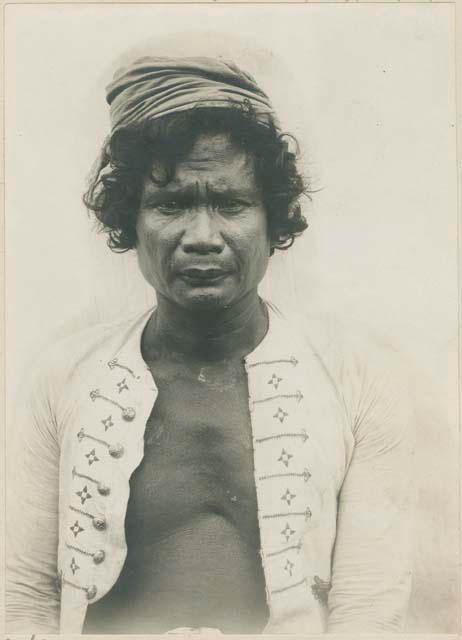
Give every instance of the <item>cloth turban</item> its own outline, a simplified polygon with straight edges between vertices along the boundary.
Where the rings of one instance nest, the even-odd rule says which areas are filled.
[[[259,122],[267,124],[271,121],[276,122],[274,111],[267,96],[258,86],[253,77],[241,70],[232,62],[206,57],[174,58],[168,57],[144,57],[137,60],[129,66],[118,70],[106,90],[106,98],[110,108],[112,132],[125,126],[159,118],[165,115],[202,107],[227,107],[238,104],[251,106]]]

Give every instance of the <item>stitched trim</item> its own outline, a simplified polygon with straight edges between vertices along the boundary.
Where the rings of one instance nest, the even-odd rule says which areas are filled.
[[[307,520],[312,516],[312,513],[308,506],[304,512],[291,512],[272,514],[263,515],[262,518],[265,519],[270,519],[283,517],[300,516],[304,516],[306,521]]]
[[[301,438],[304,444],[309,438],[306,430],[302,429],[301,433],[285,433],[277,434],[272,436],[268,436],[260,438],[256,438],[254,442],[259,443],[275,439],[279,439],[287,437],[292,438]]]
[[[77,436],[80,442],[83,438],[87,438],[97,442],[104,445],[109,448],[112,445],[106,441],[86,433],[85,432],[83,428],[80,428],[82,429],[78,432]]]
[[[88,475],[77,472],[75,467],[73,467],[72,472],[73,479],[77,477],[84,479],[96,484],[98,492],[102,495],[105,496],[109,495],[111,491],[110,487],[103,482],[96,479]],[[117,454],[118,449],[114,449],[112,455]],[[111,446],[110,448],[110,455],[111,453]]]
[[[253,401],[253,405],[258,404],[274,400],[274,399],[285,398],[294,398],[299,402],[303,399],[303,395],[298,389],[295,394],[279,394],[267,397],[262,399],[256,400]]]
[[[304,584],[306,585],[307,583],[307,579],[305,578],[300,581],[291,585],[278,589],[274,590],[271,591],[271,594],[275,594],[273,595],[279,594],[290,589],[300,586]]]
[[[290,477],[302,477],[306,483],[311,477],[311,475],[308,470],[309,469],[305,469],[302,473],[288,473],[274,474],[270,474],[262,476],[259,477],[259,480],[264,480],[273,478]]]
[[[75,467],[73,467],[72,472],[72,474],[73,478],[78,477],[92,482],[99,486],[100,483],[101,482],[92,477],[82,473],[78,472],[77,471]]]
[[[97,399],[102,399],[116,406],[122,410],[125,408],[121,404],[114,400],[106,396],[102,395],[98,389],[97,389],[90,391],[90,397],[93,402]]]
[[[119,443],[111,444],[101,439],[95,437],[89,434],[86,434],[82,428],[77,435],[80,442],[85,437],[98,442],[104,445],[108,448],[111,457],[116,458],[120,458],[124,453],[124,447]]]
[[[293,366],[297,366],[298,362],[298,360],[293,356],[289,357],[291,358],[285,359],[281,359],[266,361],[262,361],[246,365],[250,368],[263,365],[267,365],[281,363],[289,363],[293,365]]]
[[[134,378],[136,379],[140,379],[140,376],[137,376],[133,371],[133,370],[126,366],[118,362],[118,357],[113,359],[107,363],[108,367],[112,370],[115,366],[126,371]]]
[[[90,552],[73,545],[70,545],[70,544],[66,542],[65,544],[67,548],[75,551],[83,555],[90,556],[88,557],[93,557],[94,555],[94,553]]]
[[[297,550],[299,553],[302,547],[302,543],[300,539],[299,541],[296,545],[292,545],[284,548],[278,551],[276,551],[266,554],[267,557],[271,557],[276,556],[282,554],[291,550]]]
[[[92,519],[93,520],[96,516],[89,513],[85,511],[75,507],[71,505],[69,505],[69,509],[73,511],[81,514]]]
[[[80,590],[87,592],[88,592],[89,587],[84,587],[73,582],[64,577],[64,575],[62,575],[61,579],[62,583],[68,584],[68,585]]]
[[[84,591],[87,595],[87,599],[93,599],[97,593],[97,589],[94,585],[90,587],[86,587],[77,584],[67,579],[61,571],[61,583],[67,584],[72,587]]]
[[[101,394],[98,388],[90,391],[89,396],[93,402],[97,399],[101,399],[106,401],[116,406],[121,410],[122,414],[122,418],[127,421],[132,421],[136,415],[136,410],[132,407],[125,407],[116,401]]]

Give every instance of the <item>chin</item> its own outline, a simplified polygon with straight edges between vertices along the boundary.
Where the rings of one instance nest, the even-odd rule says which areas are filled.
[[[182,301],[181,306],[191,311],[202,312],[217,312],[222,310],[231,305],[229,300],[215,292],[203,292],[198,292],[188,297]]]

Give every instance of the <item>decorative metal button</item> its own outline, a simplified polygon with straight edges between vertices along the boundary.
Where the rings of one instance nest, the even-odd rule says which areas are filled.
[[[93,517],[93,526],[98,530],[105,530],[107,526],[106,519],[102,517],[101,518],[97,517]]]
[[[99,482],[97,486],[98,492],[102,495],[109,495],[110,493],[110,487],[107,485],[101,482]]]
[[[109,453],[112,457],[117,458],[119,458],[123,456],[124,452],[124,448],[121,444],[117,443],[118,444],[112,445],[109,448]]]
[[[125,421],[131,421],[135,418],[136,414],[136,412],[134,408],[130,407],[127,407],[122,410],[122,416]]]
[[[104,550],[97,550],[93,555],[93,561],[95,564],[99,564],[103,562],[105,558],[105,554]]]
[[[87,588],[86,592],[87,596],[87,599],[92,599],[96,596],[97,592],[97,587],[94,585],[90,586],[92,587]]]

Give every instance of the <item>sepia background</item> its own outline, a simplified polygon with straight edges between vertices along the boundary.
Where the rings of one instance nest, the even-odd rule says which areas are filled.
[[[6,317],[8,415],[24,374],[47,344],[86,325],[132,313],[155,302],[152,293],[139,276],[135,254],[113,255],[81,205],[86,178],[109,127],[103,91],[123,52],[147,51],[170,55],[219,54],[231,58],[254,75],[272,99],[285,129],[295,134],[301,145],[303,169],[316,193],[304,206],[311,227],[288,253],[274,255],[261,293],[279,306],[304,312],[327,311],[372,330],[393,348],[410,379],[418,435],[414,586],[407,628],[409,632],[457,633],[459,616],[457,368],[457,221],[453,6],[445,4],[177,5],[11,5],[6,7]]]

